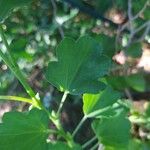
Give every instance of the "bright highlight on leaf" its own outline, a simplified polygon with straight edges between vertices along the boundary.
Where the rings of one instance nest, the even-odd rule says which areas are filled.
[[[67,91],[71,94],[75,94],[92,93],[97,93],[102,89],[104,88],[104,84],[102,82],[98,81],[100,77],[104,76],[108,71],[110,67],[110,59],[102,54],[102,47],[95,40],[90,37],[86,36],[84,36],[75,41],[74,40],[69,38],[65,38],[59,45],[56,50],[57,54],[58,60],[57,62],[50,62],[47,69],[46,76],[47,80],[61,91]]]
[[[33,109],[35,110],[32,110],[28,113],[12,112],[6,113],[3,118],[2,122],[0,125],[0,150],[31,150],[29,149],[36,150],[47,150],[48,148],[48,143],[47,145],[46,140],[48,137],[49,132],[48,131],[48,121],[49,119],[46,113],[37,109]]]
[[[20,7],[26,5],[32,1],[33,0],[0,0],[0,22],[4,21],[6,17],[7,17],[12,10],[18,7]]]
[[[95,112],[102,112],[106,110],[111,109],[112,105],[120,98],[120,93],[116,91],[114,91],[111,87],[107,87],[106,89],[102,91],[98,94],[95,95],[91,94],[84,94],[83,99],[83,110],[85,115],[88,115]]]

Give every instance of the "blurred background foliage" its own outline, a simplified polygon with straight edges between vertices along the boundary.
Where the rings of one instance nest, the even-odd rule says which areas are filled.
[[[108,77],[104,78],[104,81],[122,93],[122,97],[128,99],[131,108],[129,117],[132,123],[132,134],[135,139],[131,144],[134,148],[131,149],[139,149],[134,147],[135,145],[139,147],[148,147],[150,149],[147,145],[150,139],[150,109],[149,105],[150,95],[150,22],[150,2],[147,0],[132,0],[132,2],[124,0],[53,0],[33,0],[31,5],[16,10],[7,19],[4,26],[6,31],[6,35],[11,47],[11,52],[15,58],[19,66],[25,73],[29,83],[41,97],[45,106],[50,109],[54,109],[58,106],[61,95],[57,90],[48,83],[43,75],[43,73],[49,61],[56,59],[55,55],[55,50],[57,45],[65,35],[66,36],[76,39],[83,35],[89,35],[95,38],[102,46],[105,54],[112,59],[113,64]],[[0,58],[0,95],[12,95],[27,96],[24,90],[13,74]],[[82,104],[81,97],[77,96],[75,97],[69,96],[70,101],[65,104],[65,108],[62,114],[62,120],[64,127],[71,132],[82,117]],[[27,104],[21,103],[1,102],[0,107],[0,117],[4,113],[13,109],[16,109],[22,111],[27,109]],[[93,133],[88,121],[83,128],[86,127],[86,132],[81,130],[81,134],[77,136],[77,140],[81,143],[83,143],[86,137],[91,137]],[[5,49],[0,38],[0,48],[5,51]]]

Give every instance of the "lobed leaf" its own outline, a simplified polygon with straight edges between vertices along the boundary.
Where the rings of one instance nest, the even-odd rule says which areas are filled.
[[[42,111],[37,109],[34,109],[29,112],[30,113],[11,112],[5,114],[3,118],[2,122],[0,125],[0,150],[30,150],[28,149],[37,150],[46,150],[48,149],[48,145],[46,142],[46,140],[48,136],[48,121],[49,119],[45,113],[45,112]]]
[[[92,93],[97,93],[102,89],[104,88],[104,84],[102,82],[98,81],[100,77],[104,76],[108,72],[110,65],[110,59],[102,54],[102,47],[95,40],[90,37],[86,36],[79,38],[76,42],[72,39],[68,38],[66,38],[61,42],[57,48],[57,53],[58,61],[56,62],[50,62],[47,69],[46,76],[47,80],[61,91],[67,91],[71,94],[75,94]]]

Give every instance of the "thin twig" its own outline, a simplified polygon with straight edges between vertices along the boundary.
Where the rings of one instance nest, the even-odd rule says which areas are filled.
[[[64,32],[62,26],[58,23],[56,19],[57,15],[57,6],[55,0],[51,0],[51,2],[53,9],[53,18],[55,23],[57,24],[58,28],[60,34],[62,39],[64,38]]]
[[[140,31],[144,28],[148,26],[150,26],[150,21],[148,21],[146,22],[134,31],[134,34],[138,33]]]
[[[96,150],[98,148],[99,144],[99,142],[98,142],[89,150]]]
[[[149,3],[149,0],[147,0],[145,4],[144,5],[144,6],[136,15],[132,17],[132,20],[129,20],[133,22],[135,20],[144,12],[147,7]],[[122,27],[120,31],[122,31],[128,26],[130,22],[129,21],[125,23]]]
[[[131,29],[129,30],[132,30],[132,17],[133,19],[132,12],[132,0],[128,0],[128,9],[127,13],[128,11],[129,24]]]
[[[120,41],[119,42],[120,38],[120,32],[121,34],[120,30],[121,32],[121,26],[119,26],[117,30],[117,32],[115,40],[115,54],[118,50],[118,44]]]
[[[133,100],[133,98],[129,90],[130,89],[125,88],[125,93],[128,98],[128,99]]]
[[[128,42],[126,47],[129,47],[131,43],[132,40],[137,32],[145,27],[147,25],[143,25],[137,30],[136,30],[132,27],[134,27],[132,21],[133,23],[135,19],[136,20],[146,9],[149,4],[150,1],[148,0],[146,1],[143,8],[134,16],[132,14],[132,0],[128,0],[128,15],[129,21],[127,22],[119,28],[118,29],[116,39],[116,49],[117,47],[118,39],[119,39],[122,32],[129,26],[130,30],[130,38]],[[147,27],[147,28],[142,36],[142,37],[135,41],[138,41],[143,40],[145,36],[149,33],[149,27]]]
[[[139,42],[144,39],[147,34],[149,33],[150,29],[150,21],[148,21],[146,22],[138,28],[134,30],[134,31],[130,36],[130,38],[126,47],[127,49],[130,45],[132,41],[133,44],[135,42]],[[143,29],[146,28],[144,33],[143,34],[140,38],[133,42],[132,40],[136,34],[142,30]]]
[[[148,35],[150,31],[150,23],[145,30],[145,31],[141,37],[134,42],[138,42],[143,41],[147,34]]]
[[[10,52],[11,50],[9,45],[5,36],[4,30],[2,24],[0,24],[0,31],[1,37],[5,46],[7,50],[7,54],[8,55],[4,54],[3,53],[0,49],[0,55],[5,63],[7,64],[5,65],[9,65],[8,66],[17,78],[21,83],[30,97],[32,98],[33,102],[33,104],[38,106],[39,108],[41,105],[41,104],[39,100],[40,99],[37,99],[35,94],[34,92],[26,80],[25,76],[24,75],[19,68],[17,63],[15,61],[13,57]]]
[[[99,144],[98,150],[104,150],[104,148],[103,144]]]
[[[57,112],[57,115],[58,117],[61,111],[63,106],[68,94],[68,92],[66,92],[64,93],[62,98]]]
[[[92,138],[83,145],[82,148],[85,149],[87,147],[97,139],[97,137],[95,136]]]
[[[132,39],[134,35],[134,28],[132,20],[133,20],[132,9],[132,0],[128,0],[128,9],[127,13],[128,11],[129,25],[130,35],[129,40],[127,46],[128,47],[131,43]]]
[[[87,118],[88,117],[84,116],[79,123],[72,134],[72,137],[74,137],[81,127],[86,120]]]
[[[133,20],[137,19],[146,9],[150,2],[149,0],[147,0],[144,5],[142,9],[133,17]]]

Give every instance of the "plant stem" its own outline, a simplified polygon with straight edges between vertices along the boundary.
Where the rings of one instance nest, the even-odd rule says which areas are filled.
[[[90,150],[96,150],[99,145],[99,142],[95,144]]]
[[[13,57],[10,52],[11,51],[8,43],[4,34],[4,31],[2,26],[0,23],[0,33],[3,41],[7,50],[7,51],[5,55],[0,49],[0,56],[1,56],[3,60],[10,69],[21,83],[30,97],[33,99],[31,100],[25,98],[21,98],[12,96],[1,96],[0,99],[7,100],[15,100],[22,101],[30,103],[34,106],[45,111],[49,117],[56,126],[59,131],[64,138],[69,142],[70,138],[69,136],[65,134],[65,132],[62,127],[61,124],[57,123],[57,122],[56,118],[53,118],[47,109],[41,104],[39,99],[37,99],[35,94],[34,92],[28,83],[22,72],[20,70],[17,63],[15,61]],[[65,92],[63,96],[58,110],[58,114],[60,113],[63,105],[67,96],[68,92]]]
[[[4,31],[2,26],[0,23],[0,33],[5,46],[7,50],[7,54],[3,54],[3,53],[0,49],[0,55],[5,63],[7,64],[5,65],[9,65],[8,66],[17,78],[21,83],[30,97],[32,98],[33,102],[33,104],[39,106],[41,105],[39,100],[37,99],[35,94],[33,90],[32,90],[30,86],[27,82],[26,79],[23,74],[20,70],[18,66],[10,52],[10,48],[8,43],[4,34]]]
[[[98,138],[95,136],[94,137],[85,143],[82,147],[83,149],[87,147],[88,146]]]
[[[20,97],[14,96],[0,96],[0,100],[6,100],[17,101],[26,102],[32,104],[32,100],[27,98]]]
[[[49,132],[47,133],[55,134],[60,133],[56,130],[50,129],[46,130]]]
[[[1,37],[5,46],[7,50],[8,59],[9,59],[12,65],[16,67],[17,64],[16,63],[14,60],[13,56],[11,55],[11,51],[9,45],[5,36],[4,31],[2,25],[0,25],[0,29]]]
[[[64,92],[63,96],[60,103],[57,113],[57,115],[58,117],[61,111],[63,106],[68,94],[68,92]]]
[[[88,116],[85,117],[90,118],[94,117],[110,109],[111,107],[112,106],[108,106],[104,108],[99,110],[94,111],[86,115]]]
[[[79,123],[72,134],[72,137],[74,137],[83,124],[87,118],[88,117],[84,116]]]

